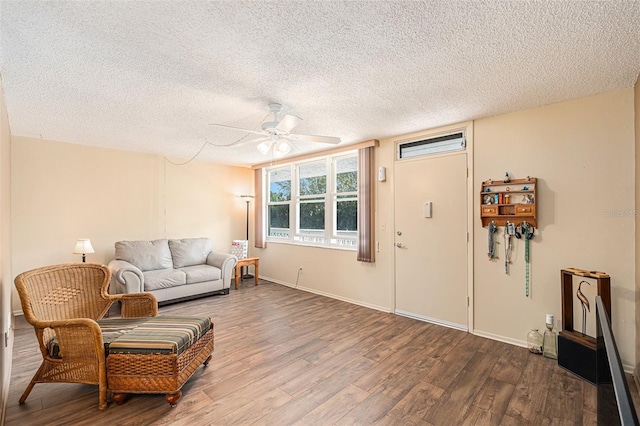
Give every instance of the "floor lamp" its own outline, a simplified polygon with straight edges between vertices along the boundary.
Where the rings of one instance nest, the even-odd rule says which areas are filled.
[[[254,197],[253,195],[241,195],[242,200],[246,202],[246,235],[247,245],[249,242],[249,205],[251,201]],[[249,267],[247,264],[246,269],[246,273],[241,277],[244,279],[254,278],[254,276],[250,274],[249,273]]]

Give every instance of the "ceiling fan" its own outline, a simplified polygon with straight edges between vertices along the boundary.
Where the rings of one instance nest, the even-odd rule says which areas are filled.
[[[212,126],[234,130],[261,136],[262,142],[256,147],[264,156],[273,148],[274,155],[277,157],[282,157],[290,152],[292,146],[286,141],[298,141],[315,142],[331,144],[337,144],[341,142],[340,138],[327,136],[294,134],[290,132],[303,120],[296,116],[288,114],[281,117],[279,116],[283,109],[281,104],[274,103],[269,105],[269,110],[273,115],[271,121],[266,121],[261,124],[261,130],[254,130],[241,128],[219,124],[209,124]],[[249,142],[255,142],[254,139]]]

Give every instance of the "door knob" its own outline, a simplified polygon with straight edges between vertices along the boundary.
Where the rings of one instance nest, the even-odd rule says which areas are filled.
[[[405,246],[401,243],[396,243],[396,247],[401,248],[405,248]]]

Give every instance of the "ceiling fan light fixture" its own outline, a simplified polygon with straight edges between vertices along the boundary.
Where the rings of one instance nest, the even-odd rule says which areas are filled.
[[[316,142],[330,144],[336,144],[340,143],[340,138],[336,137],[312,135],[307,135],[291,133],[294,128],[302,121],[302,118],[289,114],[280,117],[284,107],[280,104],[269,104],[269,110],[273,115],[272,120],[261,123],[261,128],[248,129],[214,123],[210,123],[211,126],[258,135],[266,139],[259,143],[257,149],[261,154],[266,155],[273,151],[274,158],[280,158],[285,156],[291,152],[292,146],[289,141],[293,141]],[[239,146],[243,138],[228,146]],[[252,140],[248,140],[242,143],[255,142]]]
[[[271,140],[266,140],[262,142],[256,147],[261,154],[266,155],[270,150],[272,146],[272,144]]]
[[[273,148],[275,157],[278,158],[282,157],[287,154],[291,151],[291,147],[289,143],[282,139],[279,139],[275,144]]]

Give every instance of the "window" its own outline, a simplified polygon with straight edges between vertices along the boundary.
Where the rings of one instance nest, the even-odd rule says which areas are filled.
[[[357,232],[358,189],[357,172],[357,156],[349,156],[336,159],[335,164],[336,175],[335,186],[334,212],[335,216],[334,221],[335,225],[334,234],[339,237],[344,237],[357,238]]]
[[[398,159],[402,159],[441,153],[464,150],[466,147],[465,132],[457,132],[440,136],[414,141],[403,143],[398,145]]]
[[[358,188],[357,179],[358,161],[356,153],[350,152],[267,169],[266,174],[266,189],[268,193],[267,212],[267,240],[325,246],[356,248],[357,242],[357,230]]]
[[[325,243],[326,216],[327,168],[327,164],[326,160],[322,160],[301,164],[296,166],[298,179],[297,194],[296,200],[298,225],[295,240],[304,241]]]
[[[290,237],[290,216],[291,194],[291,172],[290,168],[281,168],[269,171],[268,186],[269,184],[268,209],[268,230],[267,234],[269,237],[286,238]]]

